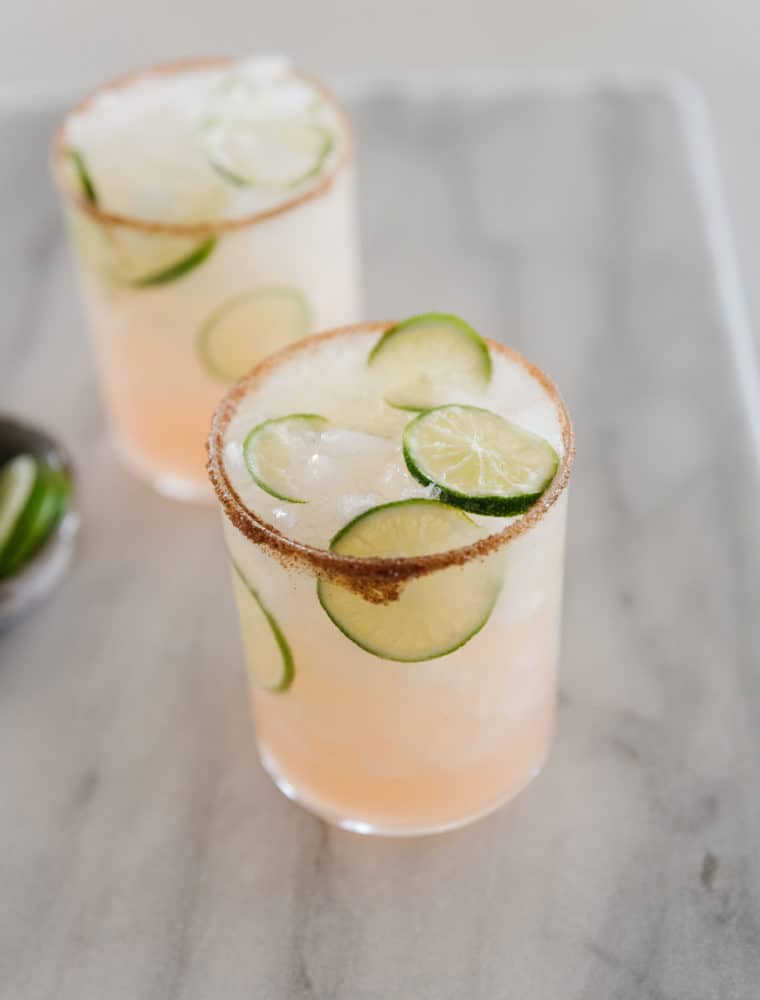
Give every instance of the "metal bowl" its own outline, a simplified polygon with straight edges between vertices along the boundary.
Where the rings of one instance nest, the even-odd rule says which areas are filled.
[[[46,432],[7,416],[0,416],[0,466],[19,453],[29,453],[53,467],[65,471],[72,484],[68,507],[55,529],[33,556],[13,575],[0,581],[0,630],[4,629],[43,600],[61,581],[70,563],[79,526],[79,517],[74,489],[73,467],[70,456],[64,447]]]

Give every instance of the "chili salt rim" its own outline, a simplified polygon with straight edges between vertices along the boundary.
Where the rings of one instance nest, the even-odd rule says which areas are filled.
[[[552,400],[560,423],[564,452],[551,485],[530,509],[502,530],[467,546],[422,556],[384,557],[360,557],[343,555],[297,541],[285,535],[248,508],[232,485],[224,465],[225,433],[242,399],[276,368],[289,361],[293,355],[340,337],[372,332],[385,333],[395,322],[376,322],[345,326],[300,340],[266,359],[228,390],[215,410],[207,445],[209,475],[218,499],[228,520],[254,544],[261,545],[287,567],[306,569],[322,577],[343,584],[370,600],[382,602],[397,598],[402,587],[410,581],[455,565],[464,565],[474,559],[485,557],[526,532],[543,518],[567,487],[575,451],[573,428],[566,406],[554,382],[542,371],[517,352],[486,337],[489,350],[500,352],[522,367],[539,382]]]
[[[354,154],[354,137],[350,119],[345,108],[326,86],[306,72],[293,71],[293,76],[312,85],[338,117],[343,147],[332,166],[313,186],[267,209],[239,217],[204,220],[188,223],[151,220],[107,210],[90,201],[72,186],[64,169],[67,147],[65,139],[68,124],[73,116],[86,111],[101,94],[125,89],[143,78],[168,76],[195,70],[219,68],[233,65],[236,60],[227,57],[182,60],[159,64],[123,75],[103,84],[91,92],[66,113],[52,140],[51,149],[51,164],[54,180],[62,196],[88,215],[104,225],[126,228],[149,234],[161,234],[192,237],[217,235],[246,228],[276,217],[327,193],[343,170],[352,162]]]

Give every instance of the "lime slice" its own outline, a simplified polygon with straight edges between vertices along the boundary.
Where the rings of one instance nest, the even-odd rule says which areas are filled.
[[[317,124],[303,121],[234,119],[216,121],[206,124],[203,133],[203,141],[210,165],[226,180],[240,186],[262,185],[283,188],[295,187],[320,171],[333,146],[333,138],[329,129]]]
[[[204,368],[216,379],[226,382],[234,382],[267,356],[306,335],[311,327],[311,312],[305,296],[296,289],[283,286],[273,286],[255,289],[225,302],[206,319],[199,332],[197,340],[197,351]]]
[[[142,288],[163,285],[173,282],[186,275],[195,269],[207,259],[214,249],[218,241],[216,237],[211,237],[195,246],[186,254],[139,277],[133,278],[129,283],[134,287]]]
[[[283,692],[292,684],[295,672],[293,656],[289,645],[275,618],[267,608],[259,595],[237,564],[233,562],[233,584],[237,599],[242,639],[249,673],[257,684],[273,692]]]
[[[0,562],[0,575],[9,575],[17,571],[31,558],[47,539],[60,519],[65,509],[68,495],[68,483],[61,474],[48,469],[42,469],[40,473],[40,487],[30,502],[25,513],[17,535],[11,541]]]
[[[200,240],[196,237],[146,231],[106,224],[88,217],[83,211],[70,212],[73,235],[84,258],[112,283],[139,288],[153,287],[175,281],[189,273],[205,261],[214,249],[218,240],[216,236]],[[84,198],[93,205],[99,204],[98,192],[81,152],[70,147],[66,152],[66,156]],[[197,204],[205,206],[211,196],[205,196]]]
[[[140,289],[164,285],[178,280],[198,268],[212,253],[218,242],[217,236],[199,241],[197,237],[147,232],[110,225],[90,218],[82,210],[68,213],[73,238],[83,261],[110,285]]]
[[[83,156],[79,150],[72,148],[66,149],[66,155],[75,175],[76,181],[85,199],[92,204],[98,204],[98,199],[97,190],[85,162]]]
[[[481,393],[490,381],[492,370],[491,358],[487,344],[467,323],[453,315],[431,313],[411,318],[394,326],[384,333],[369,355],[368,364],[380,374],[388,387],[385,397],[391,405],[404,410],[423,410],[449,402],[458,396]]]
[[[65,509],[69,488],[68,480],[61,472],[42,465],[29,455],[22,455],[8,463],[0,474],[0,520],[2,524],[0,531],[0,577],[7,576],[17,571],[36,551],[48,537]],[[19,510],[18,499],[22,492],[25,498]],[[16,517],[7,517],[15,506],[17,511]]]
[[[245,439],[243,447],[244,460],[252,478],[264,491],[279,499],[294,503],[307,503],[307,500],[296,497],[299,483],[303,481],[303,469],[310,453],[314,452],[322,432],[329,423],[326,418],[313,414],[293,414],[265,421],[251,430]]]
[[[38,478],[38,468],[36,460],[30,455],[22,454],[8,461],[0,471],[0,564],[35,489]]]
[[[452,567],[410,582],[397,600],[386,604],[372,603],[349,589],[324,579],[318,581],[318,597],[323,608],[335,625],[350,639],[367,652],[389,660],[415,662],[443,656],[462,646],[484,626],[490,616],[501,586],[500,561],[490,559],[471,561],[461,567]],[[483,536],[482,530],[462,511],[434,500],[410,499],[374,507],[350,522],[332,539],[330,550],[339,554],[366,557],[421,556],[470,545]]]
[[[409,472],[421,483],[438,487],[442,500],[474,513],[495,516],[512,516],[525,511],[541,496],[555,475],[559,460],[556,451],[545,439],[488,410],[476,407],[455,404],[426,411],[410,421],[403,433],[403,453]]]

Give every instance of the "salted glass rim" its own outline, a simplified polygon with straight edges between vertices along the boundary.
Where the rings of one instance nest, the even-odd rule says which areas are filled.
[[[497,532],[466,546],[421,556],[375,557],[349,556],[298,541],[284,534],[247,507],[230,480],[224,460],[227,430],[241,402],[276,369],[287,363],[296,355],[333,340],[368,333],[383,333],[396,323],[389,321],[344,326],[302,339],[265,359],[226,392],[215,411],[207,444],[209,476],[225,516],[250,541],[266,549],[287,567],[306,569],[320,576],[331,578],[360,591],[373,600],[392,599],[403,585],[416,578],[487,556],[523,535],[540,522],[561,496],[568,484],[575,452],[573,427],[565,404],[554,382],[540,369],[517,352],[490,338],[485,338],[490,350],[500,353],[519,365],[540,384],[553,402],[561,430],[563,451],[556,474],[549,487],[529,510]]]
[[[72,184],[65,168],[67,149],[66,136],[68,125],[73,117],[86,111],[103,93],[125,89],[146,78],[176,75],[193,71],[233,66],[236,60],[231,57],[207,57],[162,63],[119,76],[95,88],[66,113],[53,138],[51,148],[51,163],[53,175],[61,196],[101,224],[126,228],[149,234],[163,234],[179,236],[217,235],[250,227],[284,214],[327,193],[341,173],[353,160],[355,143],[351,120],[344,106],[322,82],[306,72],[293,70],[292,75],[308,83],[316,89],[338,117],[343,148],[330,169],[311,187],[268,208],[237,217],[202,220],[186,223],[147,219],[125,213],[110,211],[88,200]]]

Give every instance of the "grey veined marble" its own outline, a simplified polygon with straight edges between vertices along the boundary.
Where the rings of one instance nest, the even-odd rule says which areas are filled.
[[[68,581],[39,612],[0,639],[0,997],[5,1000],[754,1000],[760,993],[760,703],[757,463],[749,422],[753,371],[705,134],[693,98],[659,84],[608,80],[563,87],[520,84],[486,93],[371,87],[354,99],[361,153],[361,194],[368,318],[394,317],[430,309],[451,310],[529,354],[557,378],[575,416],[579,448],[572,492],[559,736],[547,771],[513,806],[462,832],[407,843],[364,839],[326,828],[278,794],[256,763],[234,617],[215,512],[175,505],[152,495],[119,468],[107,439],[68,258],[44,163],[53,110],[4,111],[0,120],[0,389],[3,408],[38,418],[61,435],[79,462],[83,528],[78,555]]]

